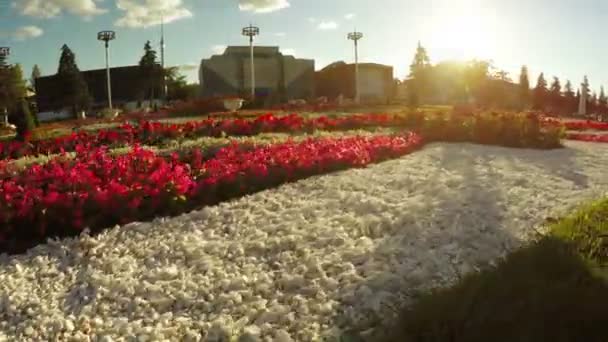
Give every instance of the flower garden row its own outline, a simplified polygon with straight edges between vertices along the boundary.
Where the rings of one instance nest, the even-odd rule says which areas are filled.
[[[126,123],[115,129],[101,130],[94,132],[81,131],[70,135],[27,143],[16,141],[7,142],[0,144],[0,159],[15,158],[34,155],[51,154],[74,151],[78,145],[90,148],[105,146],[117,147],[135,144],[155,145],[167,140],[190,138],[204,136],[218,137],[223,135],[238,136],[253,136],[261,133],[282,132],[308,132],[316,130],[338,130],[355,129],[367,127],[385,127],[394,126],[399,124],[393,117],[386,115],[359,115],[334,119],[326,117],[307,119],[297,115],[277,116],[268,113],[253,120],[235,119],[223,120],[209,119],[178,124],[172,124],[148,121],[141,121],[137,124]]]
[[[370,127],[402,127],[414,130],[424,130],[432,135],[438,132],[450,134],[450,130],[463,140],[487,143],[493,139],[512,139],[511,145],[530,144],[521,140],[522,135],[539,135],[536,131],[526,132],[521,130],[539,130],[541,125],[547,131],[547,135],[557,136],[559,140],[561,126],[552,122],[544,121],[538,116],[521,114],[478,114],[465,116],[444,114],[432,115],[422,112],[413,112],[404,115],[370,114],[346,116],[335,118],[324,117],[314,118],[305,118],[299,115],[277,116],[270,114],[260,116],[253,120],[235,119],[224,120],[210,119],[180,124],[170,124],[157,122],[141,121],[137,124],[126,123],[115,129],[101,130],[94,132],[75,132],[70,135],[27,143],[15,141],[0,143],[0,159],[11,159],[29,156],[51,154],[74,151],[78,145],[90,148],[109,146],[116,147],[136,144],[155,145],[167,140],[192,138],[204,136],[218,137],[223,135],[238,136],[250,136],[262,133],[297,132],[310,132],[316,130],[339,130],[358,129]],[[502,136],[502,138],[486,137],[488,131]],[[551,147],[559,146],[551,136]],[[479,127],[481,131],[473,131]]]
[[[216,203],[306,177],[353,167],[358,167],[407,154],[422,145],[422,138],[412,132],[398,135],[333,139],[312,139],[299,143],[290,142],[261,147],[234,144],[219,151],[209,158],[205,158],[199,149],[166,157],[160,156],[151,151],[136,147],[128,154],[112,157],[104,147],[91,150],[79,146],[75,159],[67,160],[58,158],[43,165],[33,165],[11,178],[0,181],[0,252],[18,252],[50,236],[70,236],[78,234],[86,227],[94,231],[115,225],[166,215],[173,215],[202,206]]]

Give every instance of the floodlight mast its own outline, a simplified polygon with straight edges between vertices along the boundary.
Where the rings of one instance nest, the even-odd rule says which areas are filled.
[[[363,33],[359,32],[358,33],[355,28],[355,32],[348,33],[347,38],[354,41],[355,55],[355,101],[358,105],[360,102],[359,79],[359,74],[358,51],[358,41],[362,39],[363,37]]]
[[[253,44],[255,36],[259,35],[260,31],[258,27],[253,26],[250,24],[249,26],[242,29],[242,35],[249,37],[250,49],[250,57],[251,79],[251,94],[252,102],[255,98],[255,70],[254,53],[254,49]]]
[[[114,31],[102,31],[98,33],[98,40],[105,42],[105,51],[106,73],[107,83],[108,103],[109,109],[112,109],[112,102],[111,81],[109,63],[109,42],[115,39],[116,36]]]

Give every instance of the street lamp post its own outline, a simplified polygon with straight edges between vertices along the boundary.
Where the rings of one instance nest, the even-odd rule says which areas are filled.
[[[105,42],[105,52],[106,70],[107,86],[108,100],[108,104],[110,111],[112,108],[112,102],[111,83],[109,63],[109,41],[114,40],[115,38],[115,31],[102,31],[98,33],[98,40]]]
[[[249,37],[250,45],[250,52],[251,84],[251,95],[253,101],[255,98],[255,72],[254,53],[253,42],[255,36],[259,35],[260,31],[258,27],[253,26],[250,24],[249,26],[242,29],[242,34]]]
[[[6,58],[7,57],[10,55],[10,47],[0,47],[0,57]],[[2,112],[3,119],[3,123],[6,127],[8,124],[8,115],[7,108],[5,107],[3,107],[1,112]]]
[[[359,80],[359,75],[358,52],[358,41],[363,38],[363,33],[355,31],[354,32],[348,33],[347,38],[354,41],[355,53],[355,101],[358,105],[360,103]]]

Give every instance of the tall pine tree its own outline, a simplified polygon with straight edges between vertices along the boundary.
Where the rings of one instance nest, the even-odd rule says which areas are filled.
[[[36,79],[41,77],[41,72],[37,64],[35,64],[32,70],[31,78],[30,80],[30,84],[35,90],[36,84]]]
[[[524,65],[521,69],[519,80],[519,101],[520,109],[524,109],[528,108],[530,101],[530,85],[528,72],[528,68]]]
[[[569,115],[576,112],[578,104],[577,101],[577,97],[573,90],[572,84],[570,80],[568,80],[565,85],[564,88],[564,94],[563,92],[565,105],[564,106],[564,112]]]
[[[67,45],[63,45],[61,49],[62,53],[61,53],[57,75],[64,95],[61,100],[62,105],[71,109],[75,115],[78,111],[80,111],[88,109],[92,101],[87,85],[76,63],[76,59],[75,55]]]
[[[608,99],[606,96],[604,86],[600,86],[600,94],[598,100],[598,113],[602,115],[603,116],[607,114],[608,108]]]
[[[409,87],[410,101],[410,105],[417,106],[430,93],[431,83],[431,66],[430,59],[426,50],[419,41],[414,58],[410,66],[410,72],[409,76],[410,80]]]
[[[550,103],[553,111],[557,111],[561,109],[563,102],[562,100],[561,85],[560,81],[558,77],[554,77],[551,85],[549,91]]]
[[[154,99],[154,90],[160,85],[161,71],[162,73],[161,67],[157,60],[157,53],[151,46],[150,41],[147,41],[144,46],[144,54],[140,60],[139,65],[141,75],[142,85],[141,87],[144,97],[149,96],[151,103]]]
[[[533,108],[537,110],[545,110],[547,103],[547,83],[544,77],[544,73],[541,73],[538,78],[536,86],[533,93]]]

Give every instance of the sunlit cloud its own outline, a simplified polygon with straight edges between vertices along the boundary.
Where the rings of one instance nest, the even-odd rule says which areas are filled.
[[[347,14],[343,17],[347,20],[353,20],[356,16],[357,15],[353,13],[349,13]]]
[[[124,13],[115,23],[116,27],[143,28],[158,25],[164,20],[166,24],[181,19],[194,16],[191,11],[184,7],[182,0],[116,0],[116,7]]]
[[[65,12],[75,15],[85,17],[85,18],[106,13],[108,10],[98,7],[99,0],[17,0],[12,3],[13,8],[16,8],[21,15],[39,18],[53,18]]]
[[[332,30],[337,29],[339,25],[334,21],[324,21],[320,23],[319,22],[318,29],[321,30]]]
[[[16,29],[12,35],[15,40],[20,41],[31,39],[38,37],[40,37],[44,32],[42,29],[36,26],[24,26]]]
[[[280,32],[273,34],[278,37],[285,37],[286,35],[286,33],[284,32]]]
[[[239,9],[242,11],[246,11],[258,13],[267,13],[277,11],[289,7],[290,3],[286,0],[239,0]]]

